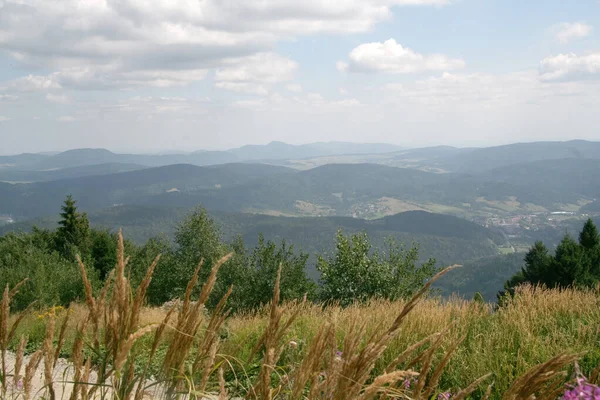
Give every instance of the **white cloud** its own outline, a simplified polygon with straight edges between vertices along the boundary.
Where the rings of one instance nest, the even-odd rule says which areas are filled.
[[[51,102],[61,104],[68,104],[69,102],[69,98],[65,95],[61,95],[49,93],[46,95],[46,99]]]
[[[0,122],[2,122],[10,120],[10,118],[4,116],[0,116]]]
[[[74,87],[97,88],[150,85],[163,87],[189,83],[203,78],[207,69],[229,67],[229,60],[271,51],[278,41],[300,36],[324,33],[343,34],[369,31],[375,24],[390,18],[394,6],[439,6],[450,4],[450,0],[344,0],[334,1],[308,0],[304,1],[290,0],[99,0],[95,1],[63,0],[59,2],[44,0],[1,0],[0,5],[0,47],[20,63],[57,72]]]
[[[460,59],[454,59],[442,54],[434,54],[426,55],[420,54],[398,43],[393,39],[389,39],[384,42],[375,42],[362,44],[352,50],[349,55],[349,62],[345,62],[341,61],[337,63],[337,68],[341,71],[370,73],[377,72],[396,74],[421,72],[422,71],[445,71],[463,68],[466,63]]]
[[[51,76],[29,75],[23,77],[17,78],[7,82],[3,85],[4,90],[15,92],[33,92],[43,90],[61,89],[61,85]]]
[[[591,79],[600,79],[600,53],[595,53],[583,56],[579,56],[573,53],[563,54],[546,58],[540,62],[540,80],[549,82],[554,81],[571,81]]]
[[[217,69],[215,73],[216,87],[227,90],[260,95],[266,95],[270,92],[267,86],[280,82],[292,80],[297,67],[297,63],[289,59],[275,53],[267,52],[245,57],[223,60],[227,67]]]
[[[344,96],[346,96],[350,93],[344,88],[340,88],[339,91],[340,94]]]
[[[479,73],[471,74],[458,74],[444,73],[439,77],[432,77],[412,83],[404,84],[391,83],[384,86],[387,91],[398,99],[418,104],[445,108],[461,106],[476,107],[496,107],[505,104],[527,101],[530,95],[540,89],[540,84],[535,73],[530,72],[501,75],[483,74]]]
[[[259,84],[248,82],[216,82],[215,86],[222,89],[238,92],[245,93],[260,95],[266,95],[270,92],[264,86]]]
[[[298,66],[294,61],[274,53],[260,53],[247,57],[225,60],[225,64],[233,64],[230,66],[218,69],[215,74],[215,79],[219,81],[251,81],[269,83],[274,83],[291,80]]]
[[[286,84],[286,89],[291,92],[296,93],[301,93],[303,90],[302,86],[299,84],[288,84],[287,86]]]
[[[551,31],[554,35],[556,40],[560,43],[565,44],[571,41],[571,40],[583,38],[588,36],[593,32],[593,27],[583,22],[570,23],[566,23],[566,22],[555,25],[551,28]]]
[[[17,96],[6,94],[0,94],[0,102],[9,102],[17,100],[18,98]]]

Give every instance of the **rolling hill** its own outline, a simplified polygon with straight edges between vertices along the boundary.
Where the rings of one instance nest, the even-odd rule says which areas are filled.
[[[40,171],[69,168],[102,164],[134,164],[150,167],[164,166],[181,163],[203,166],[249,161],[296,159],[329,155],[352,154],[377,154],[400,150],[399,146],[384,144],[366,144],[339,142],[315,143],[300,145],[292,145],[280,142],[272,142],[266,145],[249,145],[224,151],[209,151],[203,150],[190,153],[153,155],[137,154],[118,154],[105,149],[75,149],[53,154],[24,154],[13,156],[0,156],[0,168],[14,168],[18,170],[29,170]]]
[[[474,149],[440,159],[437,165],[449,171],[460,173],[478,173],[512,165],[545,160],[557,160],[570,158],[577,159],[593,159],[600,160],[600,142],[594,142],[579,140],[561,142],[543,142],[521,143],[484,148]]]
[[[398,168],[374,164],[331,164],[304,171],[263,164],[227,164],[202,168],[187,163],[102,175],[27,184],[0,184],[0,214],[11,214],[17,220],[52,214],[67,194],[73,195],[81,206],[89,210],[96,210],[116,205],[138,205],[188,207],[201,204],[210,210],[232,212],[249,212],[279,215],[302,216],[357,216],[373,218],[408,210],[425,210],[463,215],[483,215],[507,211],[529,210],[534,206],[539,208],[558,209],[564,205],[575,207],[597,188],[597,174],[581,175],[580,185],[591,184],[592,190],[584,192],[565,190],[551,179],[505,180],[500,172],[490,177],[453,174],[439,174],[407,168]],[[564,181],[579,169],[571,168],[572,173],[565,172]]]
[[[310,271],[313,278],[318,278],[314,270],[315,254],[333,251],[335,234],[341,228],[345,233],[366,232],[372,239],[374,246],[384,249],[386,239],[393,238],[399,243],[409,245],[414,242],[419,243],[422,261],[432,256],[442,264],[462,262],[469,259],[497,255],[499,245],[504,245],[504,239],[501,234],[468,221],[452,216],[415,211],[403,213],[371,221],[347,217],[297,218],[238,213],[214,212],[209,213],[220,225],[224,240],[229,241],[240,234],[247,245],[254,246],[261,232],[267,239],[279,242],[283,240],[311,254]],[[143,243],[151,237],[161,235],[172,237],[173,230],[177,222],[181,221],[189,210],[188,208],[133,206],[119,206],[88,213],[92,226],[114,230],[122,228],[126,236],[139,243]],[[56,228],[58,217],[54,216],[50,218],[36,219],[0,228],[0,233],[18,230],[29,231],[33,225],[43,228]]]
[[[136,164],[109,163],[107,164],[99,164],[57,169],[38,171],[10,169],[0,169],[0,181],[9,182],[43,182],[89,176],[102,175],[106,175],[120,172],[135,171],[146,167]]]

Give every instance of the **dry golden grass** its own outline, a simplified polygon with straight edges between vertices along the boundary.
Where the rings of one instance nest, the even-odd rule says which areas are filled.
[[[157,257],[139,287],[133,289],[125,275],[127,261],[120,236],[117,266],[102,289],[95,296],[80,261],[82,277],[86,291],[85,305],[76,304],[65,310],[54,308],[42,314],[27,311],[16,316],[10,316],[10,300],[18,290],[6,288],[0,303],[0,348],[2,359],[2,398],[58,398],[58,393],[73,400],[81,399],[208,398],[226,399],[230,396],[243,396],[249,399],[404,399],[423,400],[437,397],[443,391],[452,391],[455,399],[554,399],[563,390],[571,367],[578,358],[591,355],[600,358],[600,297],[595,291],[547,290],[525,287],[518,289],[514,299],[497,311],[490,305],[453,298],[445,301],[427,296],[429,286],[437,277],[410,300],[393,302],[377,300],[344,308],[301,302],[280,304],[278,278],[271,304],[254,313],[228,316],[226,304],[231,288],[211,314],[203,307],[215,284],[220,266],[228,260],[228,255],[215,264],[197,299],[192,299],[202,262],[191,278],[183,300],[169,309],[143,307],[146,291],[154,269],[161,267]],[[70,378],[57,381],[55,370],[61,352],[70,353]],[[41,327],[39,345],[26,360],[25,350],[29,342],[24,335],[33,335]],[[41,364],[44,384],[40,393],[33,392],[35,375]],[[13,367],[6,363],[10,342],[16,342]],[[598,379],[600,368],[590,372],[590,379]]]

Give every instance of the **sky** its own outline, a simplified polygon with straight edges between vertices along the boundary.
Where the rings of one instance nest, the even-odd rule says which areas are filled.
[[[438,145],[481,146],[540,140],[600,139],[600,0],[134,0],[0,0],[0,154],[51,151],[88,147],[140,153],[218,149],[280,141],[297,144],[321,141],[382,142],[411,147]]]

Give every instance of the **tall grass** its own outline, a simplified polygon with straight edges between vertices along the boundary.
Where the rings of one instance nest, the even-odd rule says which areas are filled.
[[[133,289],[127,277],[127,259],[120,234],[117,265],[102,288],[95,293],[86,275],[86,267],[79,261],[85,292],[85,305],[75,304],[67,310],[52,309],[44,313],[28,311],[11,316],[9,303],[20,287],[5,289],[0,305],[1,398],[30,399],[140,399],[149,398],[187,399],[243,397],[249,399],[415,399],[446,398],[451,392],[454,399],[556,399],[575,374],[575,362],[580,359],[581,373],[595,380],[600,373],[600,298],[595,291],[547,290],[530,287],[519,288],[514,298],[497,311],[490,305],[455,299],[445,300],[428,297],[429,286],[442,275],[452,272],[450,268],[441,272],[410,300],[391,302],[377,300],[344,308],[331,305],[325,308],[305,301],[280,304],[278,275],[271,304],[256,312],[229,316],[226,301],[234,288],[230,288],[212,312],[206,311],[205,304],[218,278],[218,270],[231,256],[226,256],[213,265],[197,299],[193,297],[200,270],[205,267],[201,261],[189,282],[183,299],[166,309],[144,307],[147,287],[161,259],[154,260],[139,286]],[[69,364],[61,363],[60,356],[69,356]]]

